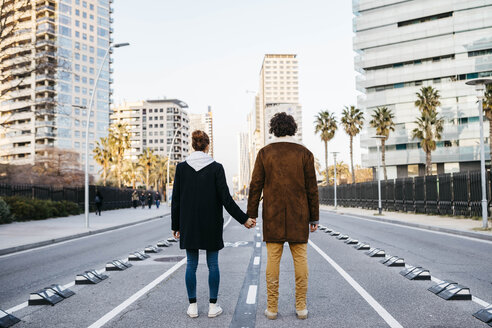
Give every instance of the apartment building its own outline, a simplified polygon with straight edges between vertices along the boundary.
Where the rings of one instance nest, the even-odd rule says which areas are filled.
[[[250,181],[251,170],[250,167],[249,139],[248,133],[239,133],[238,138],[239,162],[238,189],[243,196],[247,195]]]
[[[191,136],[192,132],[196,130],[200,130],[206,132],[210,139],[209,154],[214,158],[214,143],[213,122],[213,118],[212,111],[209,105],[206,113],[189,113],[190,128],[190,132],[189,143],[190,144],[189,151],[190,153],[194,151],[191,145]]]
[[[27,164],[43,158],[50,149],[56,148],[76,150],[80,155],[80,161],[84,160],[86,126],[89,125],[90,150],[94,147],[95,141],[102,137],[107,136],[109,123],[109,110],[111,99],[112,47],[112,0],[51,0],[23,1],[7,0],[4,5],[15,8],[16,14],[10,23],[15,25],[15,31],[0,43],[0,66],[2,73],[2,82],[0,88],[0,161],[4,163],[17,164]],[[95,86],[95,93],[89,123],[86,119],[90,96]],[[97,169],[91,155],[90,166],[90,173],[96,173]],[[100,78],[96,86],[97,70],[102,66]],[[102,63],[108,51],[107,59]]]
[[[437,0],[433,1],[419,0],[406,1],[396,0],[357,0],[353,2],[354,22],[355,69],[360,74],[357,78],[357,89],[363,93],[358,99],[358,107],[364,110],[367,120],[376,107],[385,106],[394,112],[396,126],[386,144],[386,161],[389,178],[424,175],[425,153],[420,147],[420,140],[412,139],[411,132],[415,126],[414,122],[419,112],[414,105],[416,94],[422,86],[431,86],[439,91],[441,98],[439,113],[445,121],[442,137],[432,155],[433,173],[447,173],[479,169],[479,116],[474,88],[464,83],[470,79],[492,76],[492,0]],[[368,153],[362,156],[364,166],[373,167],[377,165],[376,141],[370,137],[376,134],[367,124],[361,134],[361,146],[368,149]],[[489,147],[486,147],[486,159],[490,158]],[[489,127],[486,123],[485,136],[489,135]]]
[[[131,134],[130,136],[131,148],[127,155],[127,157],[135,161],[145,148],[153,150],[155,154],[166,157],[170,154],[171,161],[175,163],[183,161],[189,153],[190,143],[189,145],[190,123],[188,115],[188,105],[182,101],[177,99],[160,99],[156,100],[151,100],[132,102],[126,102],[115,107],[111,116],[111,123],[123,123],[127,125]]]

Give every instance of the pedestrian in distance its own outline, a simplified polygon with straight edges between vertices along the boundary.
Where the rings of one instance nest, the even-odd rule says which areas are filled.
[[[102,216],[101,215],[101,213],[103,201],[103,197],[100,192],[101,191],[97,191],[96,194],[94,201],[95,202],[96,210],[96,215]]]
[[[137,191],[135,191],[137,190],[133,191],[131,198],[132,202],[132,205],[134,209],[136,209],[138,205],[139,200],[139,196]]]
[[[150,210],[153,203],[153,196],[151,192],[148,192],[147,197],[147,201],[148,207]]]
[[[146,209],[145,208],[146,199],[145,194],[142,190],[140,197],[140,204],[141,202],[142,209]]]
[[[317,230],[319,217],[319,206],[318,191],[313,154],[293,137],[297,130],[297,125],[293,117],[283,112],[274,115],[270,122],[270,132],[277,138],[258,152],[250,184],[247,213],[250,218],[257,218],[260,199],[263,192],[263,238],[266,243],[267,253],[266,281],[267,291],[267,308],[264,313],[268,319],[277,319],[278,312],[279,267],[284,244],[287,241],[294,261],[295,281],[296,314],[299,319],[306,319],[308,315],[306,299],[308,282],[307,244],[309,237],[309,231],[313,232]]]
[[[223,311],[217,302],[220,278],[218,259],[219,252],[224,246],[222,234],[224,222],[223,215],[223,206],[234,219],[249,229],[256,225],[256,221],[249,218],[232,199],[227,184],[224,170],[222,165],[218,163],[208,154],[210,141],[208,135],[202,131],[193,131],[192,136],[192,146],[195,151],[184,161],[177,165],[173,187],[171,212],[173,236],[180,240],[180,249],[186,249],[187,261],[185,280],[189,303],[187,314],[192,318],[199,317],[196,294],[196,273],[199,256],[199,250],[206,250],[206,255],[209,272],[209,289],[210,295],[208,317],[218,317]]]
[[[162,198],[160,193],[158,192],[160,191],[157,191],[155,196],[155,200],[156,208],[159,209],[160,203]]]

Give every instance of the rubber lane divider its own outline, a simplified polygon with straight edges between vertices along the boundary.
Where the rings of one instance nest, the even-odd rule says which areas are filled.
[[[2,310],[0,310],[0,328],[7,328],[12,326],[21,321],[20,319]]]
[[[403,328],[403,326],[385,309],[358,283],[341,267],[330,257],[313,242],[309,239],[309,245],[312,247],[329,263],[361,296],[378,314],[391,328]]]

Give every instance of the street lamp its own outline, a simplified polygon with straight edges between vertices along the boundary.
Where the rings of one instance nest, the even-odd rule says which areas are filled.
[[[338,153],[339,155],[339,152],[330,152],[333,154],[334,158],[334,208],[336,211],[337,207],[337,169],[336,165],[337,163],[336,158]]]
[[[381,184],[380,165],[380,158],[379,145],[377,142],[377,150],[378,164],[377,168],[378,184],[378,212],[380,216],[382,214],[382,210],[381,191]],[[387,137],[380,135],[375,135],[377,136],[372,136],[372,138],[381,140],[381,141]]]
[[[169,173],[170,161],[170,157],[172,153],[175,141],[176,138],[179,131],[181,131],[181,130],[183,126],[182,126],[177,129],[176,129],[168,154],[167,167],[167,171],[166,190],[166,198],[168,206],[170,206],[169,187],[170,171]]]
[[[86,121],[85,151],[85,183],[84,187],[85,191],[85,216],[86,228],[89,229],[89,175],[88,171],[89,165],[89,137],[90,115],[92,108],[93,102],[96,89],[104,64],[111,48],[110,46],[106,51],[102,61],[100,65],[96,79],[94,83],[90,100],[87,112]],[[112,46],[115,48],[117,48],[130,45],[129,43],[119,43]]]
[[[483,114],[483,104],[485,85],[492,83],[492,79],[482,78],[480,79],[474,79],[465,83],[468,85],[474,85],[477,93],[480,125],[480,160],[481,172],[482,202],[482,212],[483,228],[488,228],[488,211],[486,189],[486,175],[485,166],[484,143]]]

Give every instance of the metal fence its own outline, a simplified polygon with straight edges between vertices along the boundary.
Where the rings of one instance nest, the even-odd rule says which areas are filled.
[[[481,200],[481,182],[480,171],[469,172],[410,178],[405,178],[381,181],[381,191],[382,209],[390,211],[395,211],[462,216],[481,216],[482,207]],[[337,205],[348,207],[359,207],[369,209],[378,209],[378,193],[377,182],[370,182],[341,185],[337,186]],[[320,204],[334,205],[334,186],[329,186],[319,187]],[[487,171],[487,196],[489,209],[491,202],[491,174]]]
[[[14,185],[0,184],[0,196],[15,196],[40,199],[46,200],[59,201],[65,200],[77,203],[82,209],[84,205],[84,187],[71,187],[55,188],[48,186],[26,185]],[[113,187],[95,186],[91,185],[89,188],[89,198],[91,210],[95,206],[94,201],[96,193],[98,190],[103,198],[103,210],[109,210],[121,208],[128,208],[132,206],[131,197],[134,190],[132,189],[122,189]],[[139,193],[144,192],[147,194],[148,191],[138,190]],[[150,191],[154,197],[155,195],[154,191]]]

